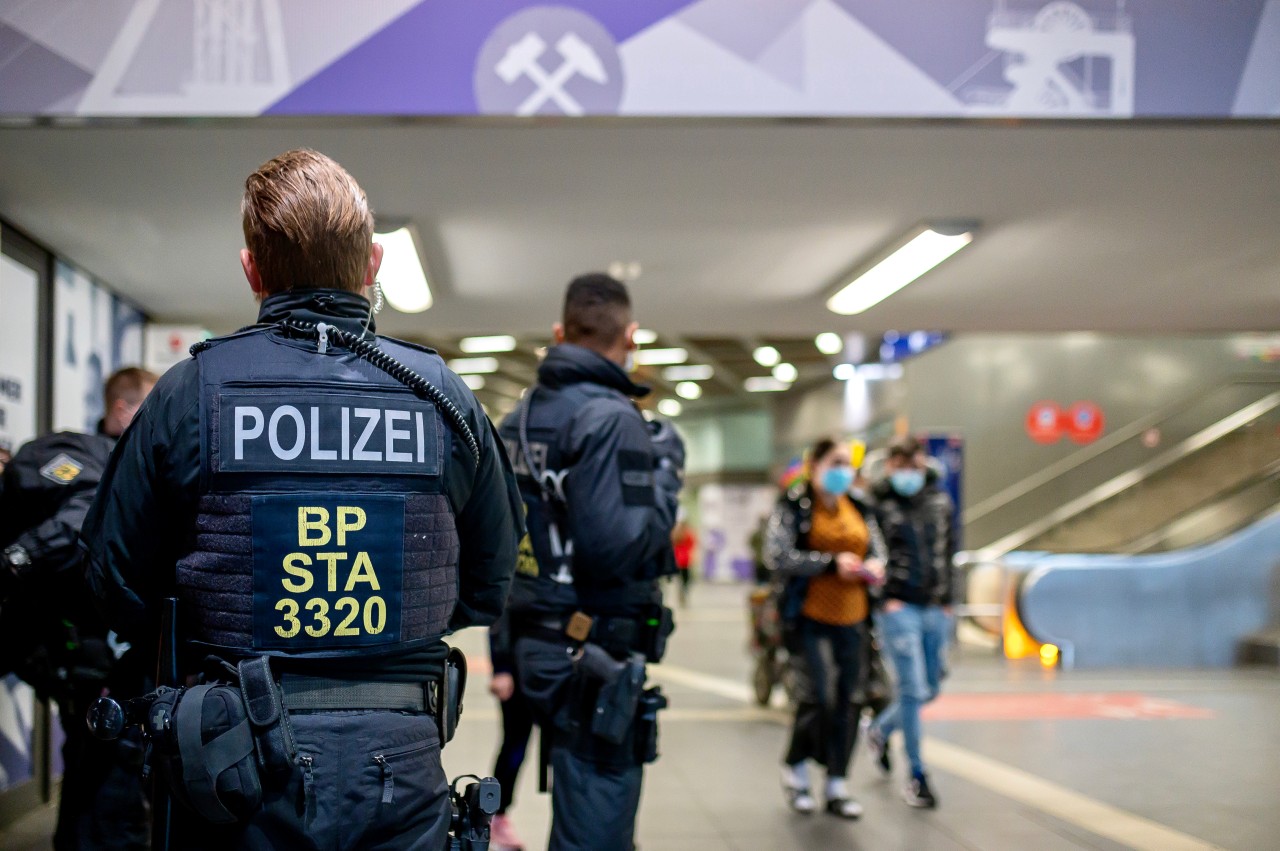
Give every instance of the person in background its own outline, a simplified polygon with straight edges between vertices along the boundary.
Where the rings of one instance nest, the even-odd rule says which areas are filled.
[[[889,551],[883,606],[878,618],[879,631],[897,675],[898,697],[868,728],[867,745],[879,755],[885,752],[889,735],[901,727],[911,773],[903,794],[909,806],[933,808],[938,804],[921,756],[921,707],[937,696],[943,675],[954,588],[952,565],[956,549],[951,498],[940,488],[937,473],[928,466],[919,443],[912,437],[897,438],[889,447],[883,478],[874,486],[877,514]]]
[[[500,803],[490,826],[490,840],[495,851],[521,851],[523,845],[507,814],[512,803],[520,769],[524,762],[535,723],[533,707],[518,687],[509,618],[506,612],[489,628],[489,640],[492,674],[489,691],[500,702],[503,736],[493,772],[501,787]]]
[[[806,764],[811,759],[826,768],[825,798],[827,813],[854,820],[864,811],[848,790],[846,780],[857,724],[851,700],[859,680],[863,625],[870,612],[868,586],[880,582],[886,552],[873,515],[848,494],[854,478],[849,445],[824,437],[809,452],[809,478],[783,495],[772,515],[765,538],[765,560],[785,581],[781,613],[788,626],[790,652],[802,675],[794,723],[781,777],[788,803],[794,811],[808,815],[816,809]],[[833,661],[828,664],[824,646]]]
[[[113,373],[104,385],[105,414],[94,434],[62,432],[38,438],[24,445],[4,468],[0,490],[0,547],[4,548],[0,580],[0,672],[14,671],[43,697],[55,700],[65,735],[63,754],[64,769],[54,846],[59,851],[74,849],[135,849],[148,847],[149,833],[144,791],[132,763],[142,756],[134,741],[100,742],[90,736],[83,719],[88,704],[106,691],[128,694],[142,689],[144,675],[125,660],[117,660],[106,625],[95,610],[76,541],[110,454],[157,380],[157,375],[132,366]]]
[[[696,536],[688,522],[683,507],[679,512],[678,519],[671,536],[675,562],[678,572],[680,585],[679,594],[679,600],[682,607],[687,606],[689,590],[691,583],[691,566],[697,541]]]

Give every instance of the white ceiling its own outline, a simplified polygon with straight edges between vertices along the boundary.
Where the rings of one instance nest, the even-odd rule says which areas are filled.
[[[543,333],[555,318],[564,284],[574,273],[637,259],[645,271],[632,288],[642,322],[669,335],[768,336],[851,329],[1190,331],[1275,329],[1280,321],[1280,123],[1218,125],[918,123],[867,124],[715,122],[433,123],[339,120],[156,123],[139,126],[0,128],[0,215],[141,303],[156,319],[199,322],[220,331],[251,321],[253,307],[238,267],[238,201],[243,179],[262,161],[292,146],[312,146],[337,158],[361,181],[380,215],[412,218],[423,238],[437,305],[425,314],[380,318],[382,329],[409,337],[482,332]],[[860,317],[838,318],[824,310],[824,298],[848,270],[921,219],[977,218],[985,225],[974,244],[906,290]]]

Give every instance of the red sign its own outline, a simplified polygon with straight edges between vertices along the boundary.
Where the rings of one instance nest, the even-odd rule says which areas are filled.
[[[1104,418],[1101,410],[1094,402],[1082,401],[1077,401],[1065,412],[1063,427],[1067,435],[1076,443],[1085,444],[1093,442],[1101,435],[1104,427]]]
[[[1038,443],[1045,444],[1051,444],[1056,442],[1062,437],[1062,411],[1057,403],[1049,401],[1041,401],[1033,405],[1028,413],[1026,420],[1026,429],[1029,436]]]

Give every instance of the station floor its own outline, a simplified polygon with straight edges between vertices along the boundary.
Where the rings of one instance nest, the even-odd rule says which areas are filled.
[[[1280,675],[1273,670],[1187,671],[1045,671],[1037,664],[1005,663],[986,650],[960,649],[941,698],[928,710],[924,750],[941,805],[934,811],[912,810],[900,798],[902,755],[893,780],[883,779],[862,750],[856,757],[850,784],[867,811],[859,822],[845,822],[821,813],[806,817],[788,812],[778,786],[778,764],[788,719],[784,708],[755,708],[747,684],[745,587],[695,585],[689,607],[678,612],[678,627],[666,662],[652,671],[671,698],[672,708],[662,715],[662,759],[647,771],[637,839],[642,851],[772,851],[846,849],[1151,849],[1278,849],[1280,843]],[[443,754],[450,775],[488,772],[499,740],[499,711],[487,692],[484,634],[479,630],[456,637],[474,664],[460,733]],[[521,777],[512,816],[529,849],[545,848],[550,802],[537,793],[533,755]],[[54,811],[44,807],[0,833],[0,849],[48,849]]]

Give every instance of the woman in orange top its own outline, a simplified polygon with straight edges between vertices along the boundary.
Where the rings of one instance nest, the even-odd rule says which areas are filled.
[[[859,818],[863,808],[850,794],[845,781],[856,727],[850,700],[859,680],[860,647],[869,610],[868,585],[881,582],[886,550],[873,516],[849,495],[853,474],[849,444],[824,438],[810,450],[808,482],[782,496],[770,519],[765,541],[765,561],[785,585],[780,611],[788,626],[788,646],[801,676],[795,720],[783,771],[783,786],[790,806],[799,813],[812,813],[817,806],[809,785],[807,760],[814,760],[826,768],[825,802],[828,813],[846,818]]]

